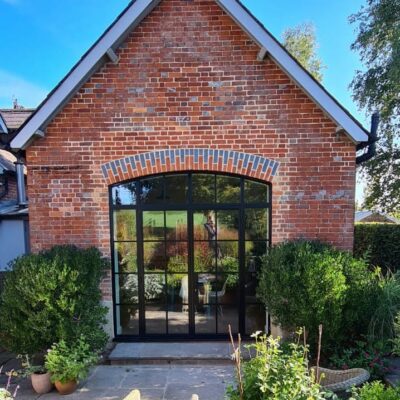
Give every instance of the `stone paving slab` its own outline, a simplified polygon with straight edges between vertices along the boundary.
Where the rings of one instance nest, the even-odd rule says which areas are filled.
[[[190,400],[192,394],[198,394],[201,400],[223,400],[226,387],[233,382],[234,371],[233,366],[198,365],[138,366],[108,366],[103,365],[95,367],[86,381],[82,383],[75,393],[67,396],[61,396],[55,391],[45,395],[36,395],[27,380],[20,382],[22,387],[18,393],[17,400],[121,400],[133,390],[140,389],[142,396],[142,400]]]
[[[118,343],[111,353],[108,358],[112,362],[124,360],[125,362],[134,361],[157,360],[158,362],[164,360],[186,360],[189,362],[199,360],[213,360],[230,361],[232,350],[230,344],[226,342],[207,342],[167,343],[134,343]]]

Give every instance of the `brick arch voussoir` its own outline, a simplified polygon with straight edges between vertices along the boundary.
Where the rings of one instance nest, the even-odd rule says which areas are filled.
[[[254,178],[271,183],[279,168],[279,162],[262,156],[230,150],[203,149],[197,148],[186,148],[184,149],[169,149],[137,154],[108,162],[101,166],[104,179],[107,181],[108,185],[145,176],[170,172],[193,171],[218,172],[236,174]]]

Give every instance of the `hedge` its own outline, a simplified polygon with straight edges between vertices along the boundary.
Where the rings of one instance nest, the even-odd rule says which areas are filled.
[[[355,225],[355,231],[354,254],[355,257],[362,257],[366,254],[368,254],[368,259],[371,266],[380,266],[384,272],[388,269],[395,271],[400,270],[400,225],[394,224],[370,223],[371,224],[360,223]]]

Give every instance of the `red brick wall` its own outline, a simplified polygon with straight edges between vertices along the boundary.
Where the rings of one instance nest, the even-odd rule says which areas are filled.
[[[260,155],[280,162],[280,168],[273,182],[273,207],[272,234],[273,242],[302,237],[326,240],[341,248],[352,250],[353,232],[355,173],[355,147],[344,134],[336,134],[336,126],[279,68],[272,60],[257,61],[258,48],[220,8],[214,1],[165,0],[135,30],[117,53],[120,58],[118,65],[108,63],[87,82],[47,128],[45,138],[37,140],[27,151],[30,193],[30,222],[32,249],[37,250],[64,243],[98,246],[105,254],[109,254],[109,212],[107,183],[102,175],[101,165],[112,160],[158,149],[179,148],[204,148],[225,149]]]
[[[17,184],[15,176],[9,175],[8,176],[8,192],[5,196],[0,199],[0,201],[4,201],[17,200]]]

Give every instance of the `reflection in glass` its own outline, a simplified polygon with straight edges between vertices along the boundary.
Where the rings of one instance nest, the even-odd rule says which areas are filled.
[[[194,236],[194,240],[202,240],[207,241],[212,240],[216,240],[216,219],[215,212],[211,210],[206,210],[202,211],[197,211],[193,213]]]
[[[139,309],[137,305],[132,305],[126,306],[122,305],[120,306],[116,306],[116,320],[117,334],[122,335],[139,335]]]
[[[239,212],[236,210],[229,210],[225,211],[217,211],[217,234],[218,240],[238,240],[239,236]]]
[[[216,334],[216,306],[211,304],[203,306],[202,312],[196,312],[195,317],[195,334]]]
[[[166,318],[167,314],[166,311],[166,307],[164,303],[155,303],[150,305],[146,305],[145,309],[146,327],[146,333],[151,334],[166,334]]]
[[[212,304],[236,304],[239,299],[239,274],[218,274],[211,283],[211,287],[209,295],[209,302]]]
[[[112,196],[113,204],[116,205],[132,205],[132,206],[136,205],[136,183],[134,182],[133,182],[121,185],[112,188]]]
[[[168,308],[168,334],[189,334],[189,320],[188,305],[184,305],[177,303],[179,304],[170,304]]]
[[[115,242],[114,254],[115,260],[114,264],[115,272],[119,272],[130,273],[137,271],[137,246],[136,242]]]
[[[114,224],[114,240],[125,241],[136,240],[136,210],[119,210],[114,212],[113,218]]]
[[[240,203],[240,193],[241,189],[240,178],[227,176],[217,176],[217,182],[216,186],[217,190],[217,203]]]
[[[194,268],[195,272],[215,272],[216,259],[215,242],[194,242]]]
[[[188,251],[187,242],[166,242],[167,252],[167,267],[169,272],[188,272]]]
[[[219,334],[229,334],[229,326],[230,324],[233,333],[239,333],[239,310],[237,305],[219,305],[218,308],[218,325],[217,329]]]
[[[164,202],[164,178],[162,177],[153,178],[145,179],[141,181],[141,199],[142,203],[151,204],[159,204]]]
[[[257,300],[256,294],[258,283],[257,277],[257,273],[255,272],[248,272],[246,273],[245,282],[245,294],[246,302],[250,302],[254,303],[258,301]]]
[[[187,229],[187,211],[166,211],[166,234],[167,240],[187,240],[188,236]]]
[[[189,304],[189,283],[187,274],[167,274],[167,282],[168,300],[169,304]]]
[[[143,236],[144,240],[163,240],[165,236],[164,229],[164,211],[143,211]]]
[[[170,175],[165,177],[166,191],[166,202],[173,204],[182,204],[186,203],[187,199],[187,175]]]
[[[121,274],[116,276],[116,284],[120,286],[116,291],[116,302],[122,304],[128,305],[129,304],[134,304],[139,302],[139,297],[138,278],[137,274]]]
[[[266,312],[264,306],[260,304],[252,304],[246,306],[245,318],[246,334],[250,335],[257,331],[261,331],[265,332],[266,324]]]
[[[268,240],[268,209],[245,209],[245,236],[246,240]]]
[[[145,274],[144,279],[144,295],[146,303],[154,303],[152,302],[161,303],[165,303],[165,290],[166,286],[165,281],[165,274]]]
[[[218,256],[219,264],[224,264],[224,262],[231,264],[235,262],[238,262],[238,241],[218,241]],[[235,261],[234,261],[230,259],[235,259]]]
[[[262,183],[257,182],[248,180],[244,180],[244,199],[245,203],[265,203],[269,201],[269,190],[268,186]]]
[[[164,271],[166,267],[165,244],[165,242],[143,242],[143,259],[144,269],[147,271]]]
[[[194,174],[192,177],[192,198],[194,203],[215,203],[215,175],[199,174]]]

